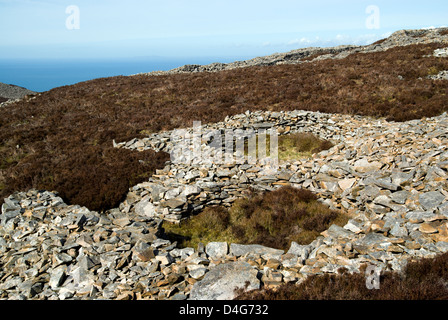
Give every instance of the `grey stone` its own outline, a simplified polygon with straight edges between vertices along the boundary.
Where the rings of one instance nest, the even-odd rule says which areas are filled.
[[[189,182],[195,179],[200,177],[200,175],[199,171],[195,170],[196,171],[190,171],[185,175],[183,179],[186,180],[188,181],[186,182]]]
[[[419,201],[422,206],[425,210],[435,209],[439,204],[440,205],[445,198],[445,196],[439,192],[437,191],[431,191],[419,195]]]
[[[94,284],[94,277],[93,273],[89,272],[87,269],[80,266],[75,266],[75,267],[71,269],[69,275],[73,278],[74,284],[78,287],[83,287]],[[65,284],[64,287],[66,287]]]
[[[174,294],[171,298],[170,296],[170,300],[186,300],[187,298],[187,296],[185,294],[181,293],[178,293]]]
[[[209,242],[206,246],[205,250],[206,254],[212,258],[220,258],[225,256],[228,252],[228,246],[227,242]]]
[[[378,233],[371,233],[373,232],[369,233],[355,243],[361,245],[370,246],[376,244],[385,243],[389,243],[388,238],[382,234]]]
[[[336,238],[349,238],[353,236],[354,234],[353,232],[345,229],[344,228],[334,224],[332,224],[327,231],[326,231],[329,236]]]
[[[372,251],[374,252],[370,252],[367,254],[376,260],[377,260],[381,261],[385,263],[388,261],[393,259],[393,255],[391,252],[379,251]]]
[[[168,265],[175,261],[174,260],[172,256],[168,253],[166,252],[162,252],[164,253],[160,253],[154,258],[157,260],[163,265]]]
[[[359,233],[363,230],[364,226],[364,223],[360,221],[354,219],[350,219],[347,223],[343,228],[348,230],[354,233]]]
[[[174,198],[172,199],[171,199],[161,202],[161,205],[165,207],[168,207],[172,209],[178,208],[183,206],[186,204],[186,200],[184,199],[178,198]]]
[[[407,173],[399,171],[400,172],[393,172],[391,175],[391,179],[393,184],[398,185],[404,185],[409,183],[412,182],[413,176],[414,176],[413,173]]]
[[[448,242],[440,241],[436,243],[436,246],[439,251],[443,253],[444,253],[448,252]]]
[[[153,247],[144,242],[140,241],[134,246],[133,250],[136,255],[141,261],[145,262],[149,261],[154,258],[155,258],[155,253]]]
[[[181,188],[177,187],[179,188],[174,188],[169,190],[165,192],[165,194],[164,198],[167,200],[175,198],[180,195],[181,192]]]
[[[420,223],[426,221],[434,216],[434,212],[411,211],[407,213],[406,212],[405,218],[409,220],[411,220],[415,223]]]
[[[52,290],[53,289],[54,290],[58,288],[62,284],[65,279],[67,267],[64,265],[63,265],[56,268],[51,271],[50,276],[49,284]]]
[[[15,287],[17,287],[22,283],[22,279],[18,276],[16,277],[12,277],[8,279],[4,282],[0,284],[0,290],[9,290]]]
[[[191,290],[190,295],[190,300],[232,300],[235,296],[235,289],[241,288],[247,290],[260,289],[260,282],[257,277],[258,271],[245,262],[237,261],[218,265],[211,269],[209,271],[202,280],[196,282]]]
[[[186,185],[183,191],[182,192],[183,195],[187,197],[191,195],[196,195],[200,193],[202,191],[198,186],[194,185]]]
[[[368,185],[360,192],[366,197],[372,199],[376,198],[379,194],[380,196],[380,188],[375,185]]]
[[[18,288],[21,292],[26,298],[32,298],[41,292],[42,292],[43,286],[43,284],[38,282],[39,283],[34,283],[32,282],[34,281],[28,280],[20,284],[20,286]]]
[[[393,192],[389,197],[396,203],[401,204],[405,204],[406,201],[411,194],[407,191],[403,190],[401,191]]]
[[[302,259],[302,261],[307,259],[312,249],[311,245],[300,245],[293,241],[292,240],[290,248],[287,253],[296,255]]]
[[[11,211],[20,210],[21,208],[20,204],[16,201],[9,198],[4,198],[4,202],[1,209],[1,213],[4,214],[9,211]]]
[[[381,169],[382,165],[380,162],[376,161],[370,162],[366,159],[364,158],[365,159],[360,159],[356,161],[355,162],[353,165],[354,169],[359,172],[362,173],[366,173],[374,171],[377,171]]]
[[[53,267],[56,267],[62,264],[65,264],[70,262],[74,259],[71,256],[65,253],[58,253],[53,256]]]
[[[2,227],[3,226],[5,226],[8,222],[9,221],[14,218],[18,216],[20,216],[21,212],[20,210],[15,210],[13,211],[5,211],[0,217]]]
[[[444,215],[448,217],[448,202],[446,202],[444,203],[438,207],[439,211],[442,215]]]
[[[390,183],[390,179],[372,179],[372,182],[379,187],[382,188],[394,191],[398,190],[399,187],[400,186],[391,182]]]
[[[193,268],[189,273],[190,277],[197,280],[201,278],[207,273],[208,269],[204,267],[200,266],[196,268]]]
[[[406,237],[408,234],[408,232],[405,226],[401,226],[397,221],[390,230],[389,233],[394,236],[397,237]]]
[[[264,246],[256,244],[245,245],[241,244],[236,244],[232,243],[230,246],[230,254],[236,256],[236,257],[241,256],[243,256],[249,253],[264,255],[270,254],[271,255],[281,255],[285,252],[283,250],[271,248]]]
[[[154,217],[156,213],[156,209],[155,205],[147,200],[142,200],[144,201],[141,201],[135,205],[135,210],[136,214],[141,216],[148,217]]]

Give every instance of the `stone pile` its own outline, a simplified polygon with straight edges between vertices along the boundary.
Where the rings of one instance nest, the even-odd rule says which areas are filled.
[[[238,154],[234,152],[233,163],[227,162],[217,162],[204,160],[204,154],[210,154],[212,159],[218,151],[224,154],[225,150],[225,139],[223,136],[221,145],[212,147],[207,143],[208,139],[201,145],[201,152],[197,159],[193,158],[186,162],[181,161],[172,163],[162,170],[158,170],[155,175],[146,182],[134,187],[120,208],[129,211],[136,202],[135,210],[173,222],[178,222],[193,212],[201,210],[208,205],[224,205],[228,206],[239,197],[244,196],[248,187],[260,190],[272,190],[291,183],[295,185],[301,182],[301,173],[297,172],[298,166],[302,166],[302,171],[307,171],[306,166],[310,165],[312,160],[280,163],[278,168],[273,168],[268,159],[247,159],[243,161],[236,161]],[[284,112],[248,112],[244,114],[226,118],[224,122],[207,125],[203,125],[202,132],[206,133],[213,130],[232,129],[238,129],[249,130],[255,134],[261,129],[273,128],[282,135],[295,132],[311,132],[322,138],[335,140],[342,139],[341,132],[343,124],[335,126],[336,121],[331,119],[332,115],[315,112],[300,111]],[[115,143],[116,147],[127,148],[140,151],[151,149],[158,151],[174,152],[177,140],[170,139],[173,131],[154,134],[141,140],[135,139],[128,142]],[[193,128],[185,129],[192,138]],[[191,138],[186,144],[193,147]]]
[[[223,123],[208,126],[225,128],[265,126],[266,122],[283,132],[308,131],[336,142],[335,146],[308,159],[280,162],[278,171],[267,173],[262,163],[223,164],[169,164],[147,181],[131,188],[126,200],[118,207],[101,214],[76,205],[67,205],[55,193],[35,190],[15,193],[4,201],[0,218],[0,299],[173,299],[232,298],[234,286],[243,287],[248,280],[251,288],[262,286],[274,287],[286,282],[300,282],[310,274],[331,273],[343,268],[358,273],[362,264],[376,265],[383,270],[401,270],[410,259],[429,257],[448,251],[448,114],[432,118],[399,123],[354,116],[295,111],[290,112],[251,112],[227,118]],[[163,220],[175,222],[208,205],[229,205],[250,186],[263,190],[273,190],[283,185],[306,188],[316,193],[330,207],[344,211],[353,218],[343,227],[333,225],[309,245],[292,244],[288,252],[256,245],[212,243],[196,248],[177,248],[176,244],[163,239]],[[151,148],[154,138],[139,145],[139,140],[116,146],[140,149]],[[219,275],[234,278],[241,275],[236,282],[222,280]],[[212,284],[218,281],[230,284],[217,287]]]

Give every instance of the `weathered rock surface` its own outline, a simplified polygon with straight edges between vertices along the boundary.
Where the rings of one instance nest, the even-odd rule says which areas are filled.
[[[260,282],[257,277],[257,270],[247,263],[238,261],[218,265],[210,270],[204,278],[204,279],[194,284],[190,294],[190,299],[195,300],[229,300],[235,298],[235,289],[240,289],[251,290],[260,288]]]

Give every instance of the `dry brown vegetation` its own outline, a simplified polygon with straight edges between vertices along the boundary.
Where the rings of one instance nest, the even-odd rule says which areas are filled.
[[[288,251],[292,241],[302,244],[309,244],[323,231],[327,229],[332,224],[345,225],[348,220],[347,216],[340,212],[331,210],[326,206],[317,201],[317,196],[308,190],[286,186],[274,191],[261,193],[252,193],[249,197],[237,200],[229,210],[223,207],[210,207],[178,226],[165,224],[165,230],[169,239],[178,241],[181,246],[195,246],[200,242],[207,243],[211,241],[222,241],[246,244],[259,244]]]
[[[14,191],[32,188],[56,190],[68,202],[84,205],[93,210],[105,210],[118,204],[124,197],[129,186],[146,178],[157,168],[163,166],[169,155],[150,152],[141,153],[112,149],[112,140],[121,141],[143,136],[142,132],[191,126],[193,120],[208,122],[223,121],[226,115],[232,115],[249,110],[287,110],[300,109],[325,112],[367,115],[401,121],[437,115],[448,110],[446,99],[448,87],[444,81],[433,81],[425,78],[430,72],[448,70],[448,60],[427,56],[443,44],[425,44],[394,48],[384,52],[363,54],[358,53],[341,60],[327,60],[296,65],[282,65],[244,68],[213,73],[179,74],[152,77],[144,76],[103,78],[51,90],[31,100],[27,99],[1,109],[0,131],[0,200]]]
[[[335,145],[330,141],[321,139],[317,137],[311,133],[306,133],[300,132],[286,135],[283,135],[278,138],[278,154],[279,160],[295,160],[303,157],[303,158],[312,156],[312,154],[327,150]]]
[[[409,263],[402,274],[395,272],[385,272],[380,275],[380,289],[367,289],[365,269],[359,273],[351,274],[342,272],[338,275],[333,274],[315,275],[310,276],[303,282],[299,284],[285,284],[276,289],[265,289],[250,291],[246,293],[241,293],[236,299],[245,300],[444,300],[448,299],[448,252],[433,258],[423,259]]]

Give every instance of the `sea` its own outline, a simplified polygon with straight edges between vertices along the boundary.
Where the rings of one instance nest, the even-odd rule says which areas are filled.
[[[149,58],[111,59],[80,59],[76,60],[70,59],[46,59],[32,60],[16,59],[0,60],[0,82],[20,86],[36,92],[40,92],[47,91],[53,88],[74,84],[80,82],[98,78],[125,75],[130,75],[154,71],[165,71],[188,64],[196,64],[203,65],[215,62],[229,63],[238,60],[244,60],[246,57],[224,57],[174,58],[153,57]]]

